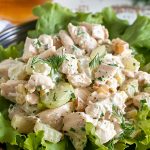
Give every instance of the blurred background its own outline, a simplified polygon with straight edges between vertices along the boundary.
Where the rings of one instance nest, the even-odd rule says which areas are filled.
[[[56,2],[61,4],[64,6],[68,7],[73,10],[76,11],[95,12],[99,11],[105,7],[111,6],[115,7],[114,8],[118,13],[118,17],[125,19],[127,19],[132,23],[136,17],[136,12],[138,12],[140,11],[146,15],[150,16],[150,10],[149,3],[150,5],[150,0],[54,0],[51,2]],[[37,5],[39,5],[44,3],[47,1],[51,1],[49,0],[0,0],[0,32],[11,26],[23,23],[35,19],[35,18],[32,14],[32,9]]]

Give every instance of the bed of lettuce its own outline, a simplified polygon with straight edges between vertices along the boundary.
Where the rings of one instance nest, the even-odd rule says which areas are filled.
[[[89,13],[85,13],[79,12],[75,13],[68,9],[56,4],[45,3],[44,5],[35,7],[33,10],[33,14],[38,17],[35,30],[28,32],[28,35],[33,38],[38,36],[43,33],[48,34],[53,34],[57,33],[61,29],[66,29],[69,22],[76,24],[80,22],[84,21],[92,23],[100,23],[106,26],[109,31],[110,37],[111,39],[119,37],[123,39],[128,42],[133,50],[136,59],[140,61],[141,65],[141,69],[150,73],[150,18],[143,16],[138,16],[135,22],[130,26],[127,21],[118,19],[115,13],[111,8],[107,8],[102,11],[95,14]],[[43,140],[43,132],[31,133],[27,135],[22,135],[13,129],[8,118],[8,110],[10,102],[2,97],[0,97],[0,143],[5,143],[8,150],[17,150],[21,149],[30,150],[72,150],[74,149],[67,136],[60,142],[56,144],[51,143]],[[99,140],[96,136],[94,127],[90,124],[86,124],[86,131],[88,139],[86,150],[123,150],[128,147],[133,150],[134,148],[128,145],[134,145],[135,149],[139,150],[145,150],[150,148],[150,108],[143,104],[139,112],[137,117],[137,121],[134,126],[135,129],[139,131],[140,134],[135,139],[131,139],[128,134],[122,138],[118,141],[113,140],[105,145],[101,145]],[[23,43],[21,43],[16,45],[12,45],[7,48],[0,47],[0,61],[1,61],[10,57],[14,58],[22,56]]]

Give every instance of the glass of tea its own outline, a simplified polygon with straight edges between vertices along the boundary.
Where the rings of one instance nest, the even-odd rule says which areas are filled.
[[[0,19],[8,20],[9,21],[13,23],[13,24],[17,24],[29,21],[34,19],[35,18],[32,13],[32,9],[37,5],[45,3],[45,2],[49,0],[0,0]]]

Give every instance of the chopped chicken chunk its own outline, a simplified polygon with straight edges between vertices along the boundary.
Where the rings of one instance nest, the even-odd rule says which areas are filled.
[[[87,76],[90,77],[92,76],[92,72],[89,66],[90,60],[90,58],[85,56],[81,58],[80,58],[78,62],[79,72],[83,72],[86,73]]]
[[[96,119],[98,119],[102,116],[105,115],[106,112],[112,112],[112,104],[109,98],[101,100],[100,100],[94,103],[90,102],[88,106],[87,106],[85,110],[86,114],[87,114]]]
[[[90,36],[86,30],[86,28],[82,26],[78,26],[78,27],[73,25],[70,23],[69,22],[68,28],[69,32],[75,43],[75,44],[79,45],[82,49],[86,49],[87,53],[88,53],[92,52],[90,51],[97,47],[97,43],[95,39],[94,38]]]
[[[8,69],[8,75],[11,80],[24,80],[27,76],[26,72],[25,71],[25,64],[21,62],[17,62],[19,63],[15,62],[17,63],[13,65]]]
[[[90,122],[95,124],[98,122],[96,121],[91,118],[86,114],[82,112],[74,112],[76,113],[72,113],[65,115],[64,120],[64,125],[63,130],[70,138],[71,140],[72,138],[72,142],[74,146],[77,150],[82,150],[85,146],[87,139],[85,130],[85,126],[86,122]]]
[[[32,75],[31,76],[28,82],[26,88],[27,86],[28,91],[32,93],[33,92],[38,88],[40,88],[44,90],[53,89],[55,85],[54,84],[52,81],[52,79],[50,77],[43,75],[39,73],[36,73]]]
[[[96,127],[96,135],[99,137],[102,144],[105,143],[114,138],[115,135],[117,134],[114,128],[114,124],[111,122],[107,120],[101,120],[103,121],[99,121],[97,126]]]
[[[53,47],[49,49],[45,51],[44,51],[37,56],[40,58],[45,59],[50,57],[56,54],[56,50],[55,47]]]
[[[90,93],[88,89],[84,88],[76,88],[75,91],[75,97],[77,98],[76,101],[76,110],[79,111],[84,111],[84,110],[87,105],[87,99]]]
[[[67,78],[72,85],[76,87],[85,87],[89,86],[92,82],[90,78],[84,73],[79,73],[81,74],[68,75]]]
[[[101,64],[98,68],[96,72],[95,73],[95,78],[97,78],[98,83],[101,84],[105,84],[106,82],[107,81],[114,77],[117,72],[118,68],[119,67],[104,64]]]
[[[27,37],[25,43],[24,48],[24,52],[22,58],[24,61],[27,61],[29,58],[34,56],[38,54],[36,47],[35,48],[34,43],[37,43],[37,39],[32,39]]]
[[[79,25],[84,26],[85,26],[89,32],[92,36],[93,38],[98,39],[102,39],[103,40],[108,39],[109,36],[108,31],[105,27],[99,24],[92,24],[84,22]]]
[[[7,59],[3,61],[0,63],[0,77],[6,77],[7,79],[8,75],[8,69],[12,67],[14,65],[16,65],[17,61],[12,59]]]
[[[33,93],[28,93],[25,98],[26,101],[31,105],[33,105],[38,104],[39,100],[39,98],[37,94]]]
[[[19,106],[21,105],[10,105],[9,110],[8,108],[9,117],[12,121],[13,116],[17,115],[15,114],[20,114],[25,115],[25,113],[21,107]]]
[[[58,38],[60,37],[56,35],[52,37],[53,39],[53,45],[57,48],[55,49],[60,49],[58,48],[62,47],[62,43],[60,38]]]
[[[81,49],[76,46],[75,46],[73,41],[66,31],[62,30],[59,32],[59,35],[61,39],[62,43],[66,50],[65,53],[72,54],[74,54],[77,58],[82,56],[85,52],[85,51]]]
[[[148,105],[150,108],[150,94],[148,93],[142,92],[133,97],[133,104],[138,107],[140,107],[141,103],[140,105],[140,102],[145,101]]]
[[[50,49],[52,46],[53,48],[53,40],[51,36],[44,34],[42,35],[40,35],[38,39],[41,44],[41,46],[39,50],[40,53],[43,51]]]
[[[64,47],[65,47],[67,51],[65,52],[71,53],[69,54],[73,53],[73,51],[72,47],[74,44],[73,40],[71,38],[66,31],[62,30],[59,32],[59,34],[60,38]]]
[[[125,91],[129,97],[131,97],[135,95],[135,93],[139,92],[138,85],[139,87],[138,82],[138,80],[134,79],[130,79],[128,80],[121,86],[120,90]]]
[[[78,70],[77,62],[78,64],[78,61],[74,55],[70,54],[65,54],[65,59],[62,64],[61,67],[60,71],[65,74],[72,75],[78,73],[77,68]]]
[[[147,73],[142,71],[139,71],[136,75],[137,80],[138,78],[139,83],[143,85],[146,84],[150,84],[150,74]]]
[[[115,107],[117,107],[121,112],[122,114],[126,113],[124,112],[125,106],[126,108],[125,102],[128,97],[128,95],[123,91],[120,91],[116,92],[116,93],[112,95],[111,100],[111,101]]]
[[[2,83],[0,86],[1,92],[1,96],[3,96],[7,99],[11,100],[13,102],[17,101],[16,100],[16,87],[20,84],[25,84],[26,82],[27,81],[19,80],[9,80],[5,83]]]
[[[60,107],[53,109],[48,109],[41,112],[37,115],[43,123],[49,124],[49,125],[55,129],[60,130],[62,129],[63,125],[63,117],[68,114],[72,112],[74,108],[73,107],[73,103],[71,102],[68,103]]]
[[[15,114],[12,119],[11,122],[12,127],[18,131],[18,132],[27,134],[28,133],[32,132],[36,121],[36,117],[32,116],[26,116],[22,114]]]

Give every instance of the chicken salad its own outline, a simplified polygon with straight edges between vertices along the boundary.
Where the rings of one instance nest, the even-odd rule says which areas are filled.
[[[118,38],[110,40],[108,31],[102,24],[92,24],[84,22],[78,26],[68,23],[68,31],[60,30],[58,35],[41,35],[36,39],[26,38],[23,54],[21,58],[14,59],[10,58],[5,60],[0,63],[1,81],[0,88],[2,96],[16,104],[9,108],[9,117],[11,121],[11,126],[20,133],[26,134],[31,132],[44,131],[44,140],[54,143],[60,142],[64,135],[68,136],[76,150],[83,150],[87,141],[86,126],[89,122],[95,129],[95,134],[99,139],[102,145],[114,139],[118,139],[126,132],[122,125],[126,127],[129,125],[134,127],[134,123],[136,120],[136,116],[143,102],[149,106],[150,104],[150,92],[149,88],[150,80],[150,74],[139,70],[140,64],[134,57],[128,43]],[[134,128],[129,135],[134,139],[136,135]],[[54,44],[54,38],[58,40]],[[57,42],[62,43],[58,45],[57,46]]]

